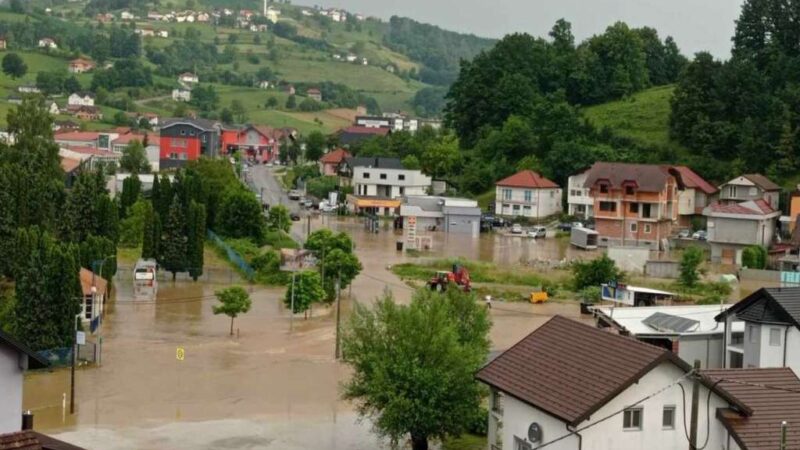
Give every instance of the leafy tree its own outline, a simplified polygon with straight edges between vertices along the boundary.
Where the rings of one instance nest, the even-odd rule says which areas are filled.
[[[160,242],[161,230],[160,219],[157,213],[155,212],[151,203],[147,203],[143,210],[144,218],[142,232],[142,253],[141,257],[145,259],[158,259],[160,252]],[[125,236],[124,230],[122,235]],[[123,225],[123,230],[125,229]]]
[[[252,303],[249,295],[245,289],[239,286],[235,286],[224,289],[215,292],[216,297],[221,304],[213,306],[213,312],[215,315],[224,314],[231,318],[230,335],[234,335],[233,330],[234,320],[238,315],[246,313],[250,310]]]
[[[176,279],[176,273],[186,270],[187,254],[187,240],[184,231],[186,224],[185,216],[177,194],[173,199],[167,218],[164,224],[163,233],[160,246],[162,257],[159,261],[160,265],[166,270],[172,273],[173,281]]]
[[[680,282],[687,287],[691,287],[695,286],[699,279],[699,267],[705,259],[705,255],[700,247],[691,246],[684,250],[680,263]]]
[[[742,266],[745,267],[755,269],[766,269],[767,265],[768,253],[764,247],[760,246],[747,246],[742,252]]]
[[[304,248],[314,253],[319,258],[323,258],[323,254],[330,254],[332,250],[337,249],[341,250],[346,253],[351,253],[354,247],[354,243],[348,234],[343,232],[335,233],[327,228],[322,228],[311,233],[306,240]]]
[[[55,71],[42,71],[36,74],[36,86],[46,95],[59,94],[63,92],[66,78],[66,73],[62,70]]]
[[[312,131],[307,137],[305,143],[306,147],[305,152],[305,157],[306,161],[316,161],[320,159],[324,152],[326,144],[326,139],[325,135],[318,131]]]
[[[277,107],[279,103],[277,98],[275,96],[271,96],[266,99],[265,107],[268,109],[273,109]]]
[[[458,145],[458,141],[454,136],[450,135],[445,137],[440,141],[430,146],[422,153],[420,161],[425,173],[436,179],[451,173],[453,168],[460,158],[460,154]]]
[[[270,208],[268,212],[266,223],[269,230],[279,230],[288,233],[291,228],[291,221],[288,208],[282,205],[275,205]]]
[[[573,275],[573,283],[576,290],[581,290],[588,287],[596,286],[613,281],[624,281],[624,273],[616,267],[615,262],[604,253],[601,257],[590,261],[581,261],[573,263],[572,269]]]
[[[2,68],[4,73],[9,76],[16,79],[21,77],[26,74],[28,69],[26,64],[18,54],[14,53],[8,53],[2,60]]]
[[[225,124],[233,124],[235,121],[234,115],[230,109],[228,108],[223,108],[220,112],[220,120]]]
[[[204,246],[206,230],[206,220],[205,207],[201,204],[191,200],[188,211],[187,228],[188,228],[187,235],[187,262],[189,274],[195,282],[203,272],[204,260]]]
[[[224,236],[234,238],[251,238],[258,242],[263,239],[264,225],[264,219],[261,205],[253,193],[239,187],[232,187],[226,191],[221,203],[217,217],[217,231]]]
[[[408,170],[417,170],[421,169],[421,165],[419,159],[414,155],[409,155],[403,158],[401,162],[404,168]]]
[[[242,102],[237,99],[231,100],[230,110],[234,117],[238,123],[245,123],[247,120],[247,113]]]
[[[129,208],[130,208],[138,201],[141,194],[141,182],[138,177],[134,174],[124,179],[122,185],[122,191],[120,195],[120,216],[123,218],[127,217]]]
[[[82,172],[77,178],[67,198],[61,222],[61,236],[66,240],[73,242],[79,242],[91,235],[112,237],[116,235],[116,231],[108,228],[114,226],[108,224],[108,213],[105,209],[108,205],[104,203],[103,198],[110,200],[105,189],[105,176],[100,170],[93,172]]]
[[[304,271],[296,274],[294,282],[288,286],[284,299],[284,303],[287,308],[291,308],[293,301],[294,305],[293,313],[296,314],[301,312],[305,312],[310,308],[312,304],[322,301],[326,296],[325,290],[323,289],[321,275],[316,271]]]
[[[286,109],[292,110],[296,108],[297,107],[297,103],[296,96],[292,93],[287,99],[285,106]]]
[[[63,91],[69,93],[78,92],[82,90],[82,86],[74,75],[65,79],[63,85]]]
[[[131,248],[135,248],[143,244],[145,233],[147,232],[149,241],[148,245],[152,245],[153,238],[151,229],[153,217],[152,204],[146,200],[138,199],[134,204],[129,207],[125,218],[120,221],[120,230],[119,245]],[[148,252],[152,255],[152,251],[148,249]],[[149,227],[151,231],[146,231]]]
[[[196,107],[202,111],[213,111],[218,107],[219,101],[219,97],[213,85],[209,85],[207,86],[198,86],[192,89],[190,104]]]
[[[127,145],[123,151],[122,157],[120,160],[120,168],[132,174],[149,173],[150,169],[150,164],[147,158],[143,144],[137,140],[134,140]]]
[[[382,297],[371,309],[357,304],[343,334],[343,353],[345,362],[352,366],[353,375],[344,386],[344,398],[354,401],[361,417],[370,417],[377,431],[391,440],[394,446],[409,435],[413,450],[426,450],[429,440],[461,435],[481,403],[481,388],[474,378],[474,374],[485,362],[489,348],[488,334],[490,327],[488,315],[473,296],[452,289],[442,296],[424,289],[414,293],[410,306],[397,305],[391,296]]]
[[[361,271],[363,267],[358,258],[351,252],[335,248],[325,255],[325,259],[321,262],[324,267],[325,277],[323,281],[327,296],[327,301],[334,301],[336,293],[334,289],[338,280],[340,289],[346,288],[355,278]]]

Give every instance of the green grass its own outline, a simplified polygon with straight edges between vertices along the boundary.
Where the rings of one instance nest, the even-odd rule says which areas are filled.
[[[438,259],[419,263],[405,263],[392,266],[392,271],[401,278],[422,281],[428,281],[437,271],[452,270],[454,263],[465,267],[469,272],[471,281],[481,283],[497,283],[511,285],[520,285],[533,287],[553,285],[552,281],[535,272],[518,267],[511,269],[500,268],[491,263],[465,260],[461,259]]]
[[[483,436],[478,436],[466,434],[456,438],[452,438],[446,439],[442,446],[442,450],[485,450],[487,447],[487,437]]]
[[[666,145],[677,145],[670,141],[668,134],[668,125],[670,110],[670,101],[675,86],[663,86],[646,90],[633,95],[629,98],[590,107],[584,109],[584,114],[597,128],[608,127],[620,135],[631,138],[645,144]]]

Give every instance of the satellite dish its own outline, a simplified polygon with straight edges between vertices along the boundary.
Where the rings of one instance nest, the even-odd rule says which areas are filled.
[[[532,443],[538,443],[542,441],[542,430],[539,424],[534,422],[529,425],[528,432],[528,440]]]

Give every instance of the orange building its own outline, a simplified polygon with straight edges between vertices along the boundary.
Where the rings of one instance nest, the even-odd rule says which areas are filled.
[[[596,227],[601,245],[647,246],[657,250],[661,247],[660,243],[671,235],[673,227],[679,219],[678,195],[683,186],[680,172],[673,167],[656,165],[597,162],[588,170],[585,187],[590,190],[590,195],[593,200]]]

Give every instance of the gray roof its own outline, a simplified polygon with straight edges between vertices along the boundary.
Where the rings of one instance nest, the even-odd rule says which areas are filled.
[[[676,332],[681,333],[694,330],[699,326],[700,322],[696,320],[688,319],[684,317],[658,312],[656,312],[643,320],[643,323],[658,331]]]
[[[0,328],[0,344],[4,344],[15,350],[19,353],[26,354],[29,358],[29,368],[35,369],[38,368],[43,368],[49,366],[48,362],[40,356],[28,346],[20,342],[10,335],[4,332]]]
[[[353,168],[358,167],[384,168],[387,169],[404,169],[401,161],[399,158],[387,157],[349,157],[344,160],[347,165]]]
[[[770,180],[765,176],[760,174],[744,174],[743,177],[754,183],[757,186],[766,191],[780,191],[781,187]]]
[[[476,216],[477,217],[481,216],[481,209],[478,207],[451,206],[450,206],[443,206],[443,213],[446,215]]]
[[[199,129],[207,131],[215,131],[221,126],[219,122],[206,119],[198,118],[193,119],[191,118],[170,118],[163,120],[161,128],[166,128],[173,125],[181,123],[188,124],[194,126]]]
[[[752,322],[765,323],[793,324],[800,329],[800,286],[790,288],[762,288],[742,300],[724,312],[716,316],[716,321],[722,321],[730,314],[735,314],[738,319]]]

